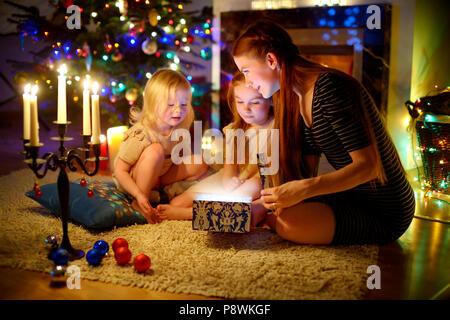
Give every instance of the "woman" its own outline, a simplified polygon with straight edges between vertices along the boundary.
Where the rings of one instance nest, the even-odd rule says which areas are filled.
[[[297,243],[320,244],[341,244],[386,243],[396,240],[405,232],[412,220],[415,208],[414,193],[408,181],[394,145],[385,128],[376,106],[363,86],[355,79],[337,70],[325,67],[302,58],[287,32],[276,24],[269,22],[258,22],[243,32],[235,42],[232,54],[237,67],[245,76],[247,85],[253,87],[266,98],[274,96],[275,128],[280,129],[280,169],[273,187],[261,191],[265,207],[276,212],[268,217],[267,222],[281,237]],[[328,161],[337,171],[317,177],[318,165],[321,152],[325,155]]]

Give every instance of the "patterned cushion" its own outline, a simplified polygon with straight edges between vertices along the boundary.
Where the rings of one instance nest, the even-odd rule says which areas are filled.
[[[147,223],[146,219],[138,212],[131,207],[131,198],[117,189],[113,182],[109,182],[89,181],[89,185],[92,189],[95,195],[91,198],[88,197],[88,186],[81,186],[79,182],[70,182],[70,189],[69,205],[70,215],[70,221],[81,225],[87,228],[100,229],[109,229],[137,224],[143,224]],[[53,212],[58,218],[60,213],[57,189],[57,183],[44,185],[40,187],[42,192],[41,198],[36,198],[33,190],[26,192],[27,196],[36,201]]]

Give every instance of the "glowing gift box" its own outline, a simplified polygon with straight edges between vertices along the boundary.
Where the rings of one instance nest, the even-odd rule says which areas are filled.
[[[252,198],[250,197],[231,196],[210,194],[199,194],[193,202],[193,214],[192,225],[194,230],[213,231],[217,232],[240,233],[245,233],[250,231],[251,211],[251,206]]]

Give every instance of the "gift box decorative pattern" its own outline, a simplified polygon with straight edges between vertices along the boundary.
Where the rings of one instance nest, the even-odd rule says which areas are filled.
[[[192,225],[194,230],[212,231],[234,233],[245,233],[250,231],[251,209],[251,197],[230,197],[217,195],[201,194],[193,202],[193,214]]]

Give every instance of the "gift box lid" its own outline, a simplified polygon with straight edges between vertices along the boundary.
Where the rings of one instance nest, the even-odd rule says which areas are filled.
[[[251,203],[253,198],[249,197],[232,195],[228,195],[208,194],[199,194],[195,199],[194,201],[207,201],[228,202],[236,202]]]

